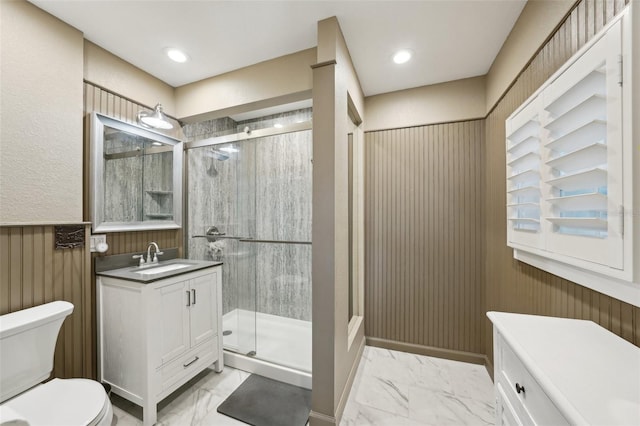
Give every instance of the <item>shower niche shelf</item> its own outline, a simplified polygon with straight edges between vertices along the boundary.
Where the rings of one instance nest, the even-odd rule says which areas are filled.
[[[167,213],[149,213],[145,214],[146,217],[152,219],[171,219],[173,216],[173,214]]]
[[[147,208],[148,213],[145,213],[145,217],[149,219],[163,220],[172,219],[173,217],[172,209],[173,203],[173,191],[161,190],[146,190],[145,193],[149,196],[149,200],[145,203]]]

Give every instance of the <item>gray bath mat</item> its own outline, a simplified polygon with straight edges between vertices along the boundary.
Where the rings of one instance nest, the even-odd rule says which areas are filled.
[[[311,404],[311,391],[303,388],[280,382],[257,375],[252,374],[217,408],[218,412],[254,426],[303,426],[307,423]]]

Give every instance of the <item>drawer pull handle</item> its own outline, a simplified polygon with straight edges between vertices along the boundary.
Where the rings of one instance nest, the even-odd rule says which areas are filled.
[[[523,393],[525,393],[525,388],[518,383],[517,382],[515,386],[518,394]]]
[[[193,364],[194,363],[199,360],[199,357],[196,356],[195,359],[194,359],[186,364],[183,364],[183,367],[186,368]]]
[[[193,300],[192,304],[195,305],[196,303],[196,291],[197,290],[193,289],[190,291],[192,292]]]
[[[191,294],[188,290],[186,291],[187,297],[187,305],[186,305],[187,307],[191,306],[191,299],[190,294]]]

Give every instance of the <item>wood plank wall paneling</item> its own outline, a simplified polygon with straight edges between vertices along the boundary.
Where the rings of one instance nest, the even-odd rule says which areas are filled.
[[[65,319],[56,346],[53,376],[58,377],[93,377],[94,365],[92,338],[92,324],[93,312],[90,297],[92,290],[89,259],[89,247],[58,250],[54,250],[54,226],[24,226],[20,227],[0,227],[0,314],[5,314],[56,300],[70,301],[74,306],[73,313]],[[85,227],[88,236],[91,226]]]
[[[84,86],[84,141],[85,145],[84,172],[85,179],[84,192],[84,214],[86,220],[90,220],[90,169],[90,113],[97,112],[135,125],[138,112],[146,107],[122,96],[113,93],[89,82],[85,81]],[[106,255],[111,255],[145,251],[150,241],[154,241],[159,245],[160,249],[178,247],[180,256],[183,252],[183,238],[182,229],[176,230],[165,230],[107,233],[107,242],[109,249]],[[90,302],[93,310],[95,310],[95,275],[93,261],[99,254],[94,253],[90,258],[91,270],[92,293],[90,297]],[[95,318],[93,318],[92,335],[93,360],[97,363],[95,349],[97,344],[96,339],[96,327]],[[176,128],[171,136],[182,139],[181,129]],[[94,377],[98,372],[93,370]]]
[[[479,354],[483,349],[481,326],[483,287],[483,184],[484,120],[470,121],[365,133],[365,258],[366,270],[365,299],[365,328],[367,337],[413,345]]]
[[[622,302],[542,271],[513,259],[512,250],[506,246],[506,230],[505,121],[507,117],[616,14],[625,6],[625,0],[584,0],[575,7],[566,20],[535,57],[486,119],[486,150],[484,167],[486,183],[486,203],[484,207],[486,220],[486,248],[485,252],[486,288],[486,309],[592,320],[636,345],[640,345],[640,308]],[[492,360],[492,331],[490,322],[484,318],[484,353]]]

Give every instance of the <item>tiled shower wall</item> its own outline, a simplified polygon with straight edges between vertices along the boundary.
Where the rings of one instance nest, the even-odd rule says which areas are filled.
[[[223,314],[239,308],[291,318],[311,321],[311,246],[299,244],[253,243],[240,242],[235,239],[223,239],[213,242],[193,236],[204,234],[208,226],[215,226],[227,236],[282,241],[311,241],[311,221],[312,177],[311,159],[312,149],[311,130],[193,149],[187,151],[188,257],[196,259],[218,259],[226,262],[223,271]],[[243,131],[247,126],[251,130],[270,127],[277,123],[284,125],[311,119],[311,109],[305,109],[256,119],[236,122],[228,118],[187,125],[184,130],[188,142]],[[234,148],[236,152],[220,151],[221,147]]]
[[[111,139],[105,141],[104,182],[104,219],[108,222],[123,222],[166,219],[155,215],[162,214],[171,214],[173,209],[172,193],[173,189],[173,151],[157,152],[153,154],[143,154],[150,143],[149,139],[120,132],[113,132]],[[108,154],[125,154],[130,156],[108,158]],[[141,153],[133,156],[132,153]]]

